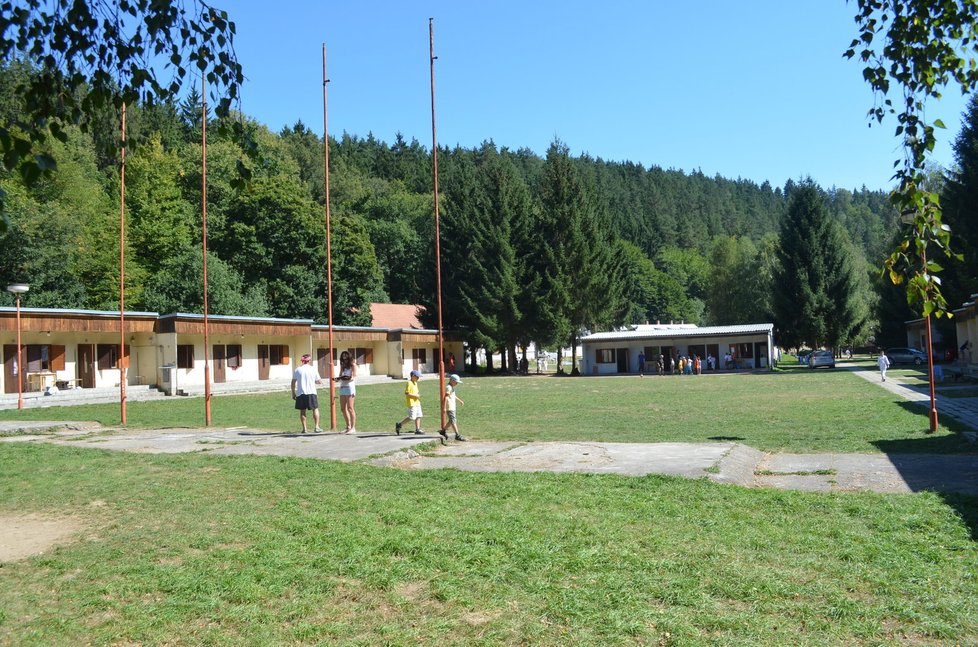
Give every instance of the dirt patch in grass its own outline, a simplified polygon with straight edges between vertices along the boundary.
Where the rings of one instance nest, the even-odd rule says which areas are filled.
[[[0,562],[13,562],[42,554],[54,546],[70,543],[84,527],[81,521],[70,516],[58,517],[37,514],[15,515],[0,514]]]

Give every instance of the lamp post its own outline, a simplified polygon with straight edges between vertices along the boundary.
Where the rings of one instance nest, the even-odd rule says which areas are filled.
[[[18,386],[18,409],[23,409],[23,373],[24,371],[22,357],[21,330],[20,305],[21,294],[25,293],[29,291],[29,285],[20,283],[8,285],[6,289],[16,296],[16,317],[17,339],[16,374],[16,378]]]

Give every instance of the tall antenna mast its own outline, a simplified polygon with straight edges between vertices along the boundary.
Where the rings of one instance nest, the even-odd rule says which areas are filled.
[[[430,61],[431,96],[433,177],[434,199],[435,234],[436,279],[438,331],[438,360],[440,399],[441,430],[446,428],[446,420],[444,408],[445,390],[445,374],[442,311],[441,265],[440,252],[439,201],[437,151],[435,108],[434,62],[438,58],[434,55],[433,36],[433,18],[429,18],[429,39]]]
[[[207,154],[206,141],[207,108],[206,93],[206,76],[202,70],[201,86],[202,117],[202,244],[203,316],[204,338],[204,355],[205,425],[209,427],[212,423],[211,398],[211,384],[209,362],[208,356],[210,351],[209,336],[208,265],[207,228],[207,186],[206,163]]]
[[[126,147],[126,104],[124,102],[121,109],[121,144],[120,193],[120,352],[118,362],[120,373],[120,414],[122,426],[127,423],[126,392],[127,371],[128,357],[126,351],[124,302],[125,280],[125,169]]]
[[[329,81],[326,72],[326,46],[323,42],[323,103],[324,125],[324,178],[327,260],[327,305],[328,327],[328,350],[330,410],[330,429],[335,432],[336,426],[336,403],[335,399],[333,330],[332,282],[331,267],[331,230],[329,180],[328,127],[327,110],[327,85]]]

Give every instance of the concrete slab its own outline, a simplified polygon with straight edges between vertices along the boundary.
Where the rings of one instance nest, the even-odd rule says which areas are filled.
[[[48,436],[34,438],[42,441],[81,447],[144,453],[166,453],[207,452],[224,455],[275,455],[346,461],[362,460],[375,455],[393,452],[406,447],[438,442],[438,436],[421,435],[367,434],[347,435],[335,433],[299,434],[273,432],[244,428],[212,429],[123,430],[107,430],[82,436],[58,433]]]
[[[718,471],[710,473],[710,478],[719,483],[735,484],[749,487],[755,485],[755,473],[766,454],[749,446],[738,443],[731,448],[721,460],[718,465]]]
[[[38,433],[60,431],[86,431],[100,429],[102,426],[95,422],[85,421],[0,421],[0,434],[7,433],[13,434],[34,433]]]
[[[442,447],[438,435],[396,435],[389,433],[363,433],[358,435],[281,433],[247,428],[231,428],[134,430],[128,429],[65,429],[66,423],[36,423],[35,432],[1,437],[1,442],[42,442],[101,449],[145,453],[207,452],[222,455],[275,455],[349,462],[369,460],[372,465],[409,469],[451,468],[470,471],[575,472],[637,476],[660,474],[713,480],[722,483],[814,491],[847,491],[910,492],[929,490],[978,495],[978,454],[933,455],[837,454],[770,454],[733,442],[697,443],[511,442],[452,442]]]
[[[427,469],[450,468],[471,471],[513,471],[532,472],[539,471],[599,473],[641,476],[654,473],[698,478],[706,476],[733,446],[728,443],[693,444],[689,443],[663,443],[645,444],[623,443],[571,443],[545,442],[502,447],[494,453],[490,447],[477,447],[478,443],[466,443],[465,447],[436,448],[431,455],[420,455],[412,459],[402,459],[397,466],[410,469]]]

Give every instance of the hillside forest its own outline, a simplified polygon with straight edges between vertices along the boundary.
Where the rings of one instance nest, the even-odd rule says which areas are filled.
[[[559,139],[544,153],[499,148],[490,140],[475,148],[438,148],[444,328],[461,332],[472,347],[503,351],[504,365],[514,362],[519,349],[532,341],[549,348],[574,345],[581,334],[638,323],[680,321],[706,325],[775,322],[777,343],[790,347],[905,344],[901,322],[915,317],[900,291],[881,280],[880,263],[892,245],[899,220],[884,191],[861,188],[824,188],[808,177],[780,186],[587,156],[574,157]],[[257,148],[250,155],[207,120],[207,212],[209,313],[327,320],[325,183],[323,139],[300,121],[278,133],[237,112],[229,117],[244,124]],[[27,186],[15,172],[0,176],[8,227],[0,236],[0,281],[30,283],[23,306],[109,310],[119,308],[120,196],[119,114],[104,109],[87,133],[71,129],[65,142],[48,140],[58,171]],[[329,139],[329,182],[334,324],[370,325],[370,301],[426,305],[425,324],[435,325],[435,230],[431,150],[418,142],[343,133]],[[202,103],[193,90],[180,102],[128,106],[125,166],[125,309],[159,312],[202,312]],[[933,177],[946,191],[946,219],[954,231],[974,231],[978,111],[974,100],[957,143],[958,167]],[[961,239],[968,247],[963,267],[950,270],[945,289],[953,308],[977,290],[972,233]],[[20,108],[24,69],[9,65],[0,71],[0,113],[8,124]],[[242,163],[250,169],[251,181],[243,191],[232,186]],[[13,306],[12,296],[3,292],[0,301]]]

